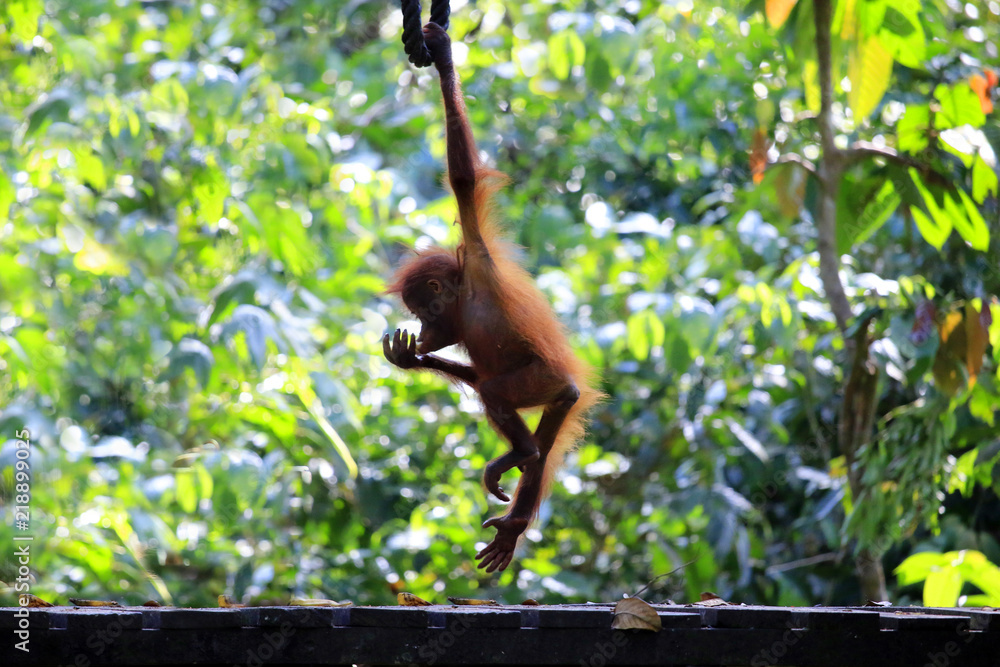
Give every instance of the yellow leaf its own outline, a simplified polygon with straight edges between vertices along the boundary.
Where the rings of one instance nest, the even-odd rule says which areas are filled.
[[[844,0],[836,4],[836,13],[833,23],[833,28],[834,32],[838,31],[842,40],[849,41],[854,38],[857,28],[857,19],[856,0]]]
[[[787,19],[797,0],[767,0],[765,7],[765,14],[770,24],[775,28],[780,28]]]
[[[851,90],[849,96],[849,104],[854,113],[855,123],[859,124],[877,107],[889,85],[894,60],[877,37],[873,36],[865,39],[852,50],[848,70],[848,74],[851,84]]]
[[[814,59],[810,59],[805,61],[802,74],[806,105],[808,109],[814,112],[819,112],[821,107],[821,94],[818,75],[818,62]]]
[[[120,276],[127,275],[129,270],[127,265],[113,254],[103,245],[88,237],[83,240],[83,246],[74,258],[74,264],[78,269],[99,275],[115,275]]]
[[[953,567],[947,567],[929,573],[924,583],[923,596],[923,605],[929,607],[952,607],[957,604],[963,581],[960,571]]]

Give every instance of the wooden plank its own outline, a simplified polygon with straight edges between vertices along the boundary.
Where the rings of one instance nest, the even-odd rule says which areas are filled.
[[[952,631],[958,633],[968,633],[971,629],[971,619],[965,616],[917,613],[913,612],[880,612],[882,629],[915,631],[930,630]]]
[[[39,631],[33,640],[31,654],[14,656],[8,644],[0,645],[0,659],[6,664],[28,665],[75,664],[78,658],[93,666],[112,665],[254,664],[274,664],[428,663],[466,665],[494,663],[560,665],[785,665],[808,667],[919,667],[926,664],[988,666],[1000,664],[997,647],[984,633],[972,633],[970,642],[952,632],[880,632],[862,640],[812,630],[746,629],[675,629],[652,633],[592,629],[526,630],[471,627],[460,634],[445,628],[349,627],[292,629],[283,634],[274,628],[244,628],[237,630],[163,630],[125,633],[96,651],[65,630]]]
[[[286,624],[299,628],[321,628],[339,626],[345,626],[350,624],[350,609],[346,607],[333,608],[321,607],[288,607],[257,607],[257,620],[255,625],[262,627],[280,627]]]
[[[454,628],[458,627],[471,628],[521,628],[522,615],[520,611],[514,610],[505,610],[501,608],[471,608],[449,607],[441,609],[428,608],[428,623],[429,627],[446,628]]]
[[[0,664],[24,665],[87,664],[93,667],[131,665],[162,667],[191,664],[295,665],[428,663],[466,665],[494,663],[590,666],[629,664],[652,665],[797,665],[801,667],[955,667],[959,665],[1000,667],[1000,645],[992,632],[961,629],[970,616],[929,613],[910,614],[860,609],[707,608],[675,607],[657,612],[667,621],[660,632],[620,631],[610,629],[611,606],[468,608],[438,606],[426,608],[259,608],[223,610],[59,610],[52,617],[57,629],[32,628],[30,654],[14,650],[12,642],[0,643]],[[215,622],[227,613],[230,627],[153,628],[153,619],[176,618],[167,625],[200,617],[173,613],[203,611]],[[106,631],[110,619],[136,618],[143,615],[142,631]],[[534,616],[539,626],[544,615],[556,625],[584,625],[602,616],[601,625],[590,627],[540,627],[525,624]],[[782,611],[800,621],[800,627],[721,627],[778,625],[787,618]],[[0,610],[0,623],[9,623],[14,609]],[[713,609],[716,627],[700,626]],[[255,622],[257,627],[231,627],[236,622]],[[351,625],[333,625],[337,616],[350,621]],[[582,612],[560,616],[555,611]]]
[[[610,628],[613,617],[612,610],[608,608],[591,609],[580,607],[565,608],[552,606],[538,607],[538,613],[537,628]]]
[[[704,617],[706,624],[712,627],[721,628],[782,629],[794,627],[792,612],[788,609],[761,607],[748,607],[731,606],[707,608]]]
[[[159,629],[165,630],[210,629],[234,629],[244,627],[244,609],[198,609],[176,608],[162,608],[155,610],[159,614],[148,614],[152,618],[158,617]]]
[[[663,629],[673,629],[682,628],[693,629],[702,627],[704,619],[701,614],[695,613],[686,613],[657,611]]]
[[[874,611],[846,609],[800,608],[793,611],[793,625],[797,628],[806,628],[813,630],[831,632],[841,635],[868,635],[879,632],[881,627],[880,612]]]
[[[25,617],[18,615],[24,613],[20,608],[12,607],[0,609],[0,630],[13,630],[23,627],[22,620]],[[25,608],[27,615],[27,621],[30,628],[38,630],[47,629],[51,628],[49,608]]]
[[[142,613],[138,611],[104,610],[98,610],[81,608],[66,610],[62,615],[62,621],[59,625],[69,631],[106,633],[111,635],[130,630],[143,630],[143,620]]]
[[[1000,632],[1000,610],[977,608],[928,608],[912,607],[890,607],[882,609],[883,612],[893,611],[954,616],[963,616],[969,618],[973,630],[992,632]]]
[[[366,627],[401,628],[427,628],[429,623],[429,617],[426,607],[366,607],[361,606],[350,608],[349,622],[351,626]]]

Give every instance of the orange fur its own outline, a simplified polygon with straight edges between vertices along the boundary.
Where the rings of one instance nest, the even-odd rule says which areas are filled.
[[[399,294],[405,299],[408,286],[424,281],[429,277],[443,273],[460,273],[461,265],[456,252],[433,246],[417,252],[397,269],[390,284],[385,289],[385,294]]]
[[[497,301],[507,318],[536,354],[552,368],[571,377],[580,392],[580,397],[569,412],[547,457],[541,493],[534,505],[533,516],[537,514],[540,504],[550,493],[552,483],[566,456],[585,435],[588,413],[605,395],[595,388],[595,374],[589,365],[576,355],[569,344],[565,327],[558,319],[533,278],[518,260],[519,248],[505,237],[495,206],[495,194],[510,180],[504,173],[476,164],[475,206],[481,232],[495,267]],[[398,268],[386,292],[404,294],[407,285],[422,281],[424,276],[445,266],[461,269],[462,246],[455,251],[433,246],[418,252]]]
[[[580,393],[579,398],[569,412],[547,457],[541,493],[535,503],[533,516],[537,515],[541,502],[551,493],[551,485],[566,456],[584,436],[589,411],[604,398],[604,394],[594,387],[596,379],[593,369],[575,354],[568,341],[566,329],[555,313],[533,278],[518,260],[518,247],[504,237],[496,210],[494,195],[510,180],[504,173],[477,164],[476,176],[475,204],[480,228],[496,268],[498,301],[506,316],[535,352],[552,368],[565,373],[572,378]],[[521,489],[519,484],[514,501]]]

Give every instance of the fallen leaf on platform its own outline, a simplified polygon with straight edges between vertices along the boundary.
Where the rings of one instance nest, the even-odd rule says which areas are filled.
[[[149,600],[145,602],[140,606],[147,607],[162,607],[163,605],[157,601],[153,600]]]
[[[22,605],[31,608],[36,608],[53,607],[54,605],[32,594],[26,594],[22,597],[26,597],[28,601],[26,605]]]
[[[85,599],[69,598],[69,601],[76,606],[83,607],[118,607],[122,606],[118,602],[114,601],[90,600]]]
[[[290,606],[311,607],[344,607],[353,605],[353,602],[349,600],[341,601],[341,602],[325,599],[292,599],[289,604]]]
[[[720,598],[716,598],[714,599],[710,599],[693,603],[693,605],[697,606],[708,607],[727,606],[731,604]]]
[[[712,592],[703,592],[700,597],[700,601],[693,603],[695,605],[705,607],[726,606],[731,604]]]
[[[501,606],[495,600],[482,600],[465,598],[451,597],[446,598],[454,605],[477,606]]]
[[[521,604],[527,606],[539,606],[539,603],[534,599],[529,598],[529,599],[524,600]]]
[[[612,629],[624,630],[631,629],[657,632],[661,630],[662,623],[655,609],[643,600],[639,598],[631,597],[622,600],[615,605]]]
[[[404,606],[431,606],[431,603],[408,592],[400,592],[397,596],[398,604]]]
[[[236,602],[231,596],[225,595],[218,595],[218,603],[219,607],[224,608],[241,608],[246,606],[241,603]]]

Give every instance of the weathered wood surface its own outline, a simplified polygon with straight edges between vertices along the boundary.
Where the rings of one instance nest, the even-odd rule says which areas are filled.
[[[661,632],[612,631],[613,605],[515,606],[496,607],[405,607],[188,609],[131,607],[110,609],[60,607],[28,610],[28,653],[15,649],[21,621],[14,608],[0,608],[0,629],[5,640],[0,648],[0,665],[176,665],[199,664],[237,665],[434,664],[522,664],[591,666],[626,664],[657,665],[776,665],[866,667],[946,667],[987,665],[1000,667],[1000,611],[959,609],[887,608],[790,608],[745,606],[709,607],[655,605],[663,625]]]

